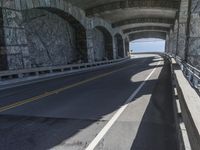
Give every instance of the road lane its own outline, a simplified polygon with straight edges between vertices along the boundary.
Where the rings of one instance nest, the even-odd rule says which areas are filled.
[[[47,91],[50,91],[69,86],[105,73],[116,70],[121,69],[121,70],[108,75],[65,90],[59,93],[44,97],[37,101],[32,102],[0,113],[1,114],[0,121],[4,124],[0,127],[5,130],[0,130],[0,135],[5,135],[3,139],[0,140],[0,147],[4,146],[4,149],[28,149],[67,149],[71,150],[85,149],[113,116],[120,107],[124,104],[127,99],[153,70],[158,62],[162,62],[158,69],[144,87],[142,91],[138,93],[139,97],[146,95],[151,95],[155,86],[158,81],[158,77],[163,67],[164,62],[158,56],[152,55],[139,55],[138,58],[129,63],[92,72],[85,73],[74,76],[61,78],[56,80],[48,81],[12,89],[17,93],[9,95],[9,91],[0,92],[7,95],[0,98],[0,104],[3,106],[19,100],[36,96],[42,94]],[[104,145],[103,149],[114,149],[113,144],[116,144],[117,141],[111,139],[107,139],[108,134],[114,135],[118,133],[118,129],[114,134],[109,131],[105,136],[106,142],[100,142],[96,149],[102,149],[102,143]],[[130,113],[127,113],[126,118],[130,118],[132,119],[127,125],[132,127],[131,128],[130,132],[136,130],[136,127]],[[135,134],[128,134],[125,135],[132,135],[132,138],[128,139],[124,148],[125,150],[131,147],[133,140]],[[137,114],[134,110],[135,115],[142,121],[142,116]],[[141,110],[145,112],[145,103],[144,106],[140,106]],[[115,124],[110,130],[115,130]],[[147,96],[147,101],[152,96]],[[132,120],[133,127],[129,124]],[[15,139],[17,134],[19,138]],[[140,124],[139,120],[136,124]],[[141,102],[145,100],[142,98]],[[121,115],[123,116],[126,111]],[[132,65],[129,67],[126,65]]]

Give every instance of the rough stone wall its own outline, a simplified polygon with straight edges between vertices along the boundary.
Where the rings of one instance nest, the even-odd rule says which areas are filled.
[[[189,0],[181,0],[180,10],[179,15],[179,25],[178,40],[177,50],[177,54],[181,59],[185,60],[186,47],[187,41],[186,43],[187,39],[187,26],[188,16]]]
[[[75,32],[71,25],[65,20],[55,14],[49,12],[45,10],[33,9],[31,10],[23,11],[23,17],[24,19],[23,24],[25,28],[28,44],[29,51],[30,55],[31,65],[32,68],[37,67],[53,66],[64,65],[71,63],[76,59],[76,55],[75,36]]]
[[[5,42],[4,37],[4,32],[3,23],[4,25],[3,20],[3,13],[1,8],[0,10],[0,70],[6,70],[8,68],[7,63],[7,57],[6,53],[4,53]]]
[[[70,34],[76,33],[75,37],[75,41],[76,51],[78,54],[76,62],[93,62],[94,58],[93,35],[93,29],[97,27],[102,27],[106,29],[105,35],[110,35],[105,37],[105,54],[107,59],[116,59],[116,52],[114,46],[113,38],[116,33],[120,34],[125,38],[123,32],[118,28],[113,28],[112,25],[104,20],[97,17],[91,18],[87,18],[84,11],[79,8],[74,6],[67,1],[63,0],[0,0],[0,66],[0,70],[11,70],[26,69],[34,67],[60,65],[62,65],[70,62],[70,58],[73,62],[73,57],[69,58],[66,56],[60,54],[63,53],[69,53],[74,56],[76,55],[69,52],[71,50],[66,51],[62,48],[64,39],[66,41],[65,46],[70,46],[66,44],[68,39],[63,35],[59,40],[53,37],[54,41],[49,38],[51,42],[52,41],[57,43],[52,47],[49,41],[43,39],[44,37],[39,35],[42,33],[32,32],[36,29],[39,30],[43,29],[46,31],[45,35],[46,37],[48,33],[51,36],[59,36],[60,32],[50,32],[41,27],[41,29],[35,27],[43,24],[39,20],[42,16],[31,18],[31,14],[21,13],[29,10],[41,8],[50,11],[55,14],[59,15],[61,17],[66,19],[63,20],[69,20],[70,24],[74,27],[75,31],[71,30]],[[50,22],[44,24],[48,26],[48,28],[52,28],[52,24],[55,23],[56,18],[53,23],[48,18],[55,16],[47,14],[46,20]],[[60,18],[55,30],[65,22]],[[27,22],[28,20],[34,19],[34,29],[32,24]],[[58,49],[58,55],[54,53],[53,49]],[[42,59],[41,61],[41,56],[48,55],[48,57]],[[61,29],[65,34],[67,34],[64,30],[62,26]],[[66,27],[71,28],[67,22]],[[38,55],[34,50],[39,51]],[[61,58],[59,62],[57,58]],[[56,57],[53,59],[50,57]],[[71,49],[74,47],[72,45]]]
[[[22,69],[30,68],[29,53],[27,46],[27,41],[26,39],[24,27],[22,25],[22,16],[20,11],[17,11],[12,9],[2,8],[1,11],[1,34],[0,32],[1,40],[0,49],[1,55],[0,53],[1,63],[1,70],[5,70],[7,69],[11,70]]]
[[[188,47],[187,58],[188,63],[189,63],[194,66],[200,69],[200,1],[198,0],[192,0],[191,11],[190,20],[189,31],[190,31],[189,35],[189,39],[188,43],[189,43]]]
[[[93,39],[94,53],[95,61],[102,61],[104,59],[105,55],[105,41],[104,34],[99,30],[95,28],[94,30],[93,28]]]

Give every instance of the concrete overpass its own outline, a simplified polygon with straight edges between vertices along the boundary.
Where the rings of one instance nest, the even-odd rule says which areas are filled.
[[[200,41],[199,18],[200,4],[198,0],[66,0],[0,0],[0,115],[1,127],[0,134],[0,147],[5,150],[16,149],[78,149],[92,150],[97,149],[126,150],[130,149],[137,150],[181,150],[185,149],[200,150],[200,127],[199,116],[200,100],[199,96],[200,78]],[[165,53],[141,54],[133,54],[133,59],[129,58],[129,42],[143,38],[158,38],[166,41]]]

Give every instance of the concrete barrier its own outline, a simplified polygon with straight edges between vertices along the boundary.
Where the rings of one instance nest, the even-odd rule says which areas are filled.
[[[22,78],[30,77],[35,76],[40,76],[48,74],[55,74],[61,72],[69,73],[71,72],[83,70],[87,70],[87,69],[96,67],[103,66],[110,64],[114,64],[120,62],[121,62],[128,59],[128,57],[125,58],[117,59],[114,60],[102,61],[90,63],[77,64],[61,66],[51,67],[46,67],[30,69],[19,70],[9,71],[1,71],[0,74],[0,81],[2,82],[6,80],[8,80]]]
[[[178,62],[173,58],[167,55],[166,56],[170,60],[171,64],[172,76],[174,80],[174,82],[177,92],[177,98],[175,99],[179,99],[180,107],[180,110],[176,110],[178,114],[177,113],[177,117],[180,117],[179,120],[180,127],[179,131],[183,133],[180,134],[182,135],[182,139],[179,139],[180,145],[183,145],[178,148],[181,150],[191,150],[189,149],[196,150],[200,150],[200,98],[196,90],[192,87],[190,83],[184,75],[184,74]],[[186,139],[184,136],[188,136],[189,142],[190,143],[186,143],[187,141],[183,140]],[[185,128],[186,129],[182,129],[182,124],[184,124]],[[178,108],[179,106],[175,106]],[[181,143],[181,142],[185,142],[185,143]],[[184,133],[187,132],[186,134]]]

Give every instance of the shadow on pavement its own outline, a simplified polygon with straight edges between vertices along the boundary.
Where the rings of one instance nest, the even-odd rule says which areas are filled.
[[[173,101],[171,89],[172,89],[170,71],[170,67],[168,63],[163,69],[159,77],[157,84],[156,84],[154,89],[148,106],[145,112],[143,117],[139,128],[135,139],[132,146],[131,150],[177,150],[177,138],[175,122],[174,117],[173,105]]]
[[[124,104],[124,100],[120,99],[115,101],[117,102],[110,107],[92,113],[96,119],[79,119],[44,117],[26,116],[28,117],[22,116],[7,115],[5,114],[0,116],[0,149],[7,150],[42,150],[51,148],[59,144],[62,144],[63,141],[68,139],[82,130],[93,124],[97,124],[105,121],[99,121],[102,117],[113,112],[119,108]],[[150,86],[154,84],[156,85],[149,105],[143,118],[138,132],[135,140],[133,143],[132,150],[175,150],[176,144],[176,138],[175,127],[173,118],[171,90],[170,92],[171,86],[171,81],[169,75],[165,75],[170,73],[168,68],[162,71],[158,82],[157,80],[147,81],[150,85]],[[155,67],[156,66],[149,66],[148,63],[146,65],[138,69],[135,74]],[[141,95],[145,94],[149,94],[153,91],[147,89],[144,93],[140,93],[137,97],[143,96]],[[155,57],[149,57],[148,62],[156,62]],[[83,145],[83,148],[86,143],[82,143],[76,140],[74,144]],[[133,86],[138,86],[143,82],[135,82]],[[130,74],[127,82],[130,82],[130,79],[134,74]],[[95,104],[98,106],[98,103]]]

